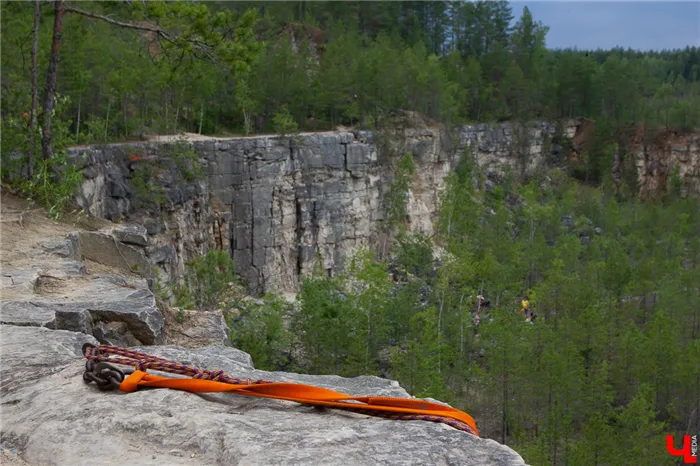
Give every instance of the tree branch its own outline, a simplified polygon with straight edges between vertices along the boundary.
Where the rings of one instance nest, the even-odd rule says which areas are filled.
[[[107,17],[82,10],[72,7],[66,7],[63,11],[74,13],[91,18],[100,20],[119,27],[140,30],[156,33],[159,36],[171,43],[175,43],[174,39],[168,33],[162,29],[149,26],[139,25],[131,23],[127,23],[111,19]]]
[[[72,7],[65,7],[64,12],[70,12],[91,18],[103,21],[119,27],[145,31],[151,32],[157,34],[158,38],[161,38],[170,43],[177,46],[176,38],[162,28],[150,26],[133,24],[115,20],[105,16],[93,13]],[[204,55],[198,59],[208,60],[217,65],[219,61],[213,51],[213,46],[204,41],[194,37],[188,37],[183,39],[194,46],[194,50]],[[165,49],[161,44],[161,50]]]

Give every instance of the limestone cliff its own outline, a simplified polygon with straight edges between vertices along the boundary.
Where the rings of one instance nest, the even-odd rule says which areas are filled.
[[[257,292],[269,289],[296,291],[301,277],[319,266],[331,276],[343,268],[345,259],[361,246],[373,246],[379,241],[384,213],[382,205],[392,178],[392,159],[397,153],[412,152],[416,168],[409,199],[406,223],[409,229],[431,233],[446,175],[459,164],[460,154],[469,150],[487,175],[492,176],[511,166],[518,174],[566,162],[571,154],[564,152],[567,145],[578,151],[585,141],[586,121],[572,121],[556,126],[548,123],[480,125],[464,126],[451,131],[425,125],[411,125],[389,137],[368,132],[306,133],[296,137],[263,136],[200,140],[190,142],[205,166],[206,176],[198,182],[177,182],[176,168],[169,167],[154,175],[164,190],[161,209],[139,210],[132,180],[135,168],[142,158],[164,159],[172,145],[153,142],[74,148],[69,155],[83,165],[86,178],[78,202],[93,215],[114,220],[127,219],[145,224],[159,248],[162,266],[174,279],[182,274],[183,262],[211,248],[229,249],[239,274]],[[697,135],[668,140],[661,145],[631,143],[639,166],[642,193],[665,187],[665,180],[674,165],[679,165],[689,194],[700,193],[700,151]]]

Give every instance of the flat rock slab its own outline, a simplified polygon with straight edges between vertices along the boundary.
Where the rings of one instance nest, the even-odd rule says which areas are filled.
[[[79,280],[70,280],[43,276],[36,280],[36,289],[40,294],[27,299],[18,299],[0,302],[0,323],[24,326],[37,326],[82,332],[98,336],[103,343],[119,345],[134,344],[160,344],[164,342],[164,319],[151,292],[145,288],[139,288],[116,277],[109,276],[85,277]]]
[[[117,227],[112,230],[112,235],[119,241],[123,243],[132,244],[140,246],[144,246],[148,245],[148,235],[147,230],[144,226],[137,224],[125,224]]]
[[[88,259],[109,266],[123,269],[128,271],[133,272],[145,277],[151,277],[153,273],[151,266],[141,250],[137,248],[123,243],[119,241],[113,236],[109,234],[101,232],[91,232],[81,231],[71,235],[72,240],[76,244],[75,248],[81,259]]]
[[[120,322],[125,324],[129,332],[143,344],[162,344],[164,340],[164,319],[157,307],[154,296],[149,290],[135,290],[122,300],[115,300],[56,303],[52,304],[53,309],[62,313],[90,313],[94,322]],[[79,328],[70,330],[83,330]],[[113,344],[118,342],[112,340]]]
[[[3,400],[2,440],[5,446],[16,450],[30,464],[70,465],[123,464],[156,465],[262,465],[373,465],[443,464],[448,465],[524,465],[523,459],[516,452],[492,440],[481,439],[445,425],[421,421],[396,421],[331,410],[321,410],[291,402],[217,394],[199,395],[171,390],[145,390],[134,393],[102,392],[82,381],[84,361],[80,354],[81,344],[95,341],[84,334],[28,327],[0,326],[2,363],[1,388]],[[148,347],[148,352],[211,369],[222,369],[233,376],[311,383],[356,395],[408,396],[395,382],[374,377],[344,378],[255,371],[246,354],[232,348],[210,347],[192,350],[170,347]]]
[[[0,323],[22,326],[47,327],[53,327],[55,324],[55,311],[46,307],[40,303],[28,301],[4,301],[0,303]]]
[[[25,268],[26,269],[17,268],[3,267],[1,275],[0,287],[4,296],[33,292],[37,280],[41,274],[41,270],[37,267]]]
[[[230,332],[222,311],[198,311],[184,310],[179,312],[182,317],[182,324],[172,323],[166,334],[171,338],[167,341],[184,342],[196,342],[198,346],[217,345],[219,344],[228,345],[230,340]]]

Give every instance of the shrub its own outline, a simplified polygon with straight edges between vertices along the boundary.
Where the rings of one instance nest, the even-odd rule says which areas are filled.
[[[197,309],[204,310],[229,309],[234,299],[241,295],[240,289],[237,285],[233,261],[225,251],[212,250],[205,255],[187,263],[187,267],[185,275],[185,280],[187,291],[181,291],[183,299],[187,299],[189,293]]]
[[[274,131],[278,133],[281,136],[285,136],[299,133],[298,126],[292,115],[289,111],[286,105],[283,105],[277,113],[272,117]]]
[[[231,329],[231,342],[233,346],[249,353],[255,362],[256,367],[267,370],[281,370],[290,369],[291,359],[290,345],[292,340],[291,334],[287,328],[287,322],[293,309],[293,305],[280,297],[272,295],[267,295],[260,301],[248,301],[242,302],[237,306],[238,314],[229,314],[228,322]]]

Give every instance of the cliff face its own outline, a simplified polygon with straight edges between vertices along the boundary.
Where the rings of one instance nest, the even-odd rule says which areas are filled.
[[[113,220],[124,219],[145,224],[155,243],[172,252],[161,265],[172,277],[182,276],[183,262],[211,248],[229,249],[239,274],[258,292],[266,290],[295,291],[302,277],[318,266],[331,276],[343,268],[345,260],[361,246],[376,246],[382,239],[383,203],[392,178],[396,153],[412,152],[416,169],[409,195],[407,225],[410,230],[431,233],[447,174],[458,165],[461,153],[469,149],[488,177],[510,166],[519,174],[556,163],[565,163],[569,156],[557,142],[568,138],[576,148],[585,139],[585,124],[573,121],[558,127],[545,123],[533,123],[524,127],[510,124],[464,126],[449,134],[438,128],[412,126],[391,137],[367,132],[338,132],[303,134],[295,138],[266,136],[192,141],[193,147],[203,164],[207,175],[199,182],[177,182],[177,167],[167,165],[154,174],[163,190],[162,209],[136,209],[138,196],[132,187],[135,165],[146,159],[160,160],[173,148],[167,143],[142,143],[73,148],[70,155],[83,164],[86,176],[78,202],[93,215]],[[662,151],[651,145],[635,146],[643,193],[666,185],[662,178],[678,163],[690,194],[700,193],[700,153],[697,136],[688,137],[683,145],[671,139]]]
[[[680,133],[664,129],[645,136],[641,130],[636,131],[630,141],[629,148],[635,159],[639,175],[640,187],[640,198],[645,199],[652,197],[656,194],[665,192],[668,188],[673,169],[677,167],[679,176],[682,181],[681,194],[685,196],[695,196],[700,195],[700,135],[694,134]]]

